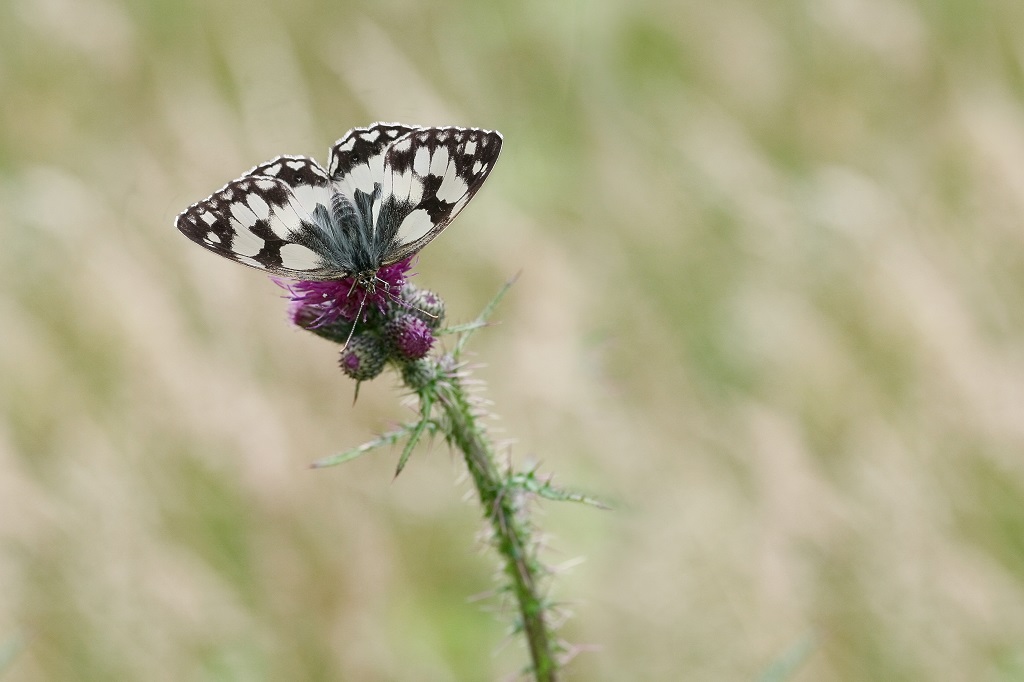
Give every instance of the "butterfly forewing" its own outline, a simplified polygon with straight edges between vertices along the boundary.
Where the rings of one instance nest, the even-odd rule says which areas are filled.
[[[290,190],[291,198],[284,206],[292,209],[301,222],[316,226],[320,224],[314,219],[331,208],[332,187],[327,172],[314,160],[308,157],[284,155],[258,165],[248,172],[246,176],[265,176],[275,178],[284,182]]]
[[[380,183],[383,176],[384,155],[386,151],[395,141],[408,133],[420,128],[417,126],[394,123],[375,123],[368,127],[352,129],[331,148],[328,169],[337,189],[350,198],[354,198],[354,193],[357,189],[367,194],[372,194],[374,190],[374,183]]]
[[[384,264],[396,262],[417,251],[439,234],[456,216],[479,189],[494,165],[500,151],[502,139],[500,133],[481,129],[445,127],[424,129],[411,132],[399,140],[387,150],[384,166],[383,201],[378,215],[374,215],[375,229],[379,237],[388,240],[388,247],[383,259]]]
[[[281,155],[269,161],[259,164],[246,173],[246,176],[265,176],[274,177],[283,181],[293,188],[304,186],[327,187],[330,179],[326,171],[314,160],[305,156]]]
[[[305,157],[286,157],[282,156],[256,166],[243,177],[231,182],[210,197],[190,207],[177,218],[177,228],[194,242],[229,259],[282,276],[305,279],[326,279],[345,276],[349,272],[324,258],[324,211],[329,210],[331,192],[325,171],[314,161]]]

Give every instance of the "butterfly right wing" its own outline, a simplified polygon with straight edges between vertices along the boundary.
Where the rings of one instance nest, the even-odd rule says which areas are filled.
[[[331,148],[328,168],[330,176],[338,190],[354,201],[356,189],[370,196],[374,193],[375,183],[380,184],[384,176],[384,160],[387,148],[398,139],[415,130],[419,130],[421,126],[379,122],[366,127],[353,128]]]
[[[438,235],[470,201],[485,181],[497,160],[502,144],[500,132],[477,128],[439,127],[417,130],[401,138],[387,150],[384,169],[383,200],[374,213],[375,240],[384,245],[382,262],[389,265],[417,252]]]
[[[229,183],[205,200],[195,203],[177,217],[176,226],[188,238],[203,247],[228,259],[284,277],[309,280],[336,279],[352,273],[331,254],[329,220],[332,192],[326,171],[310,158],[298,156],[281,156],[254,167],[244,176]]]

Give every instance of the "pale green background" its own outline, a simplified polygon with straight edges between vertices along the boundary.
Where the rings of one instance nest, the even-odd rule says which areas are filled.
[[[284,152],[319,156],[348,128],[378,120],[494,127],[506,134],[503,155],[481,194],[419,261],[417,282],[444,295],[453,321],[471,319],[507,276],[523,276],[474,347],[513,457],[617,503],[614,513],[546,502],[538,510],[558,575],[553,594],[574,612],[560,633],[582,649],[568,680],[752,680],[808,636],[817,643],[793,680],[1024,680],[1024,3],[908,0],[410,2],[2,0],[0,25],[0,645],[17,649],[0,680],[506,680],[526,660],[495,600],[469,601],[489,591],[497,562],[476,540],[480,526],[461,464],[442,444],[417,452],[400,479],[391,481],[398,452],[382,452],[330,472],[309,472],[308,462],[359,443],[409,415],[389,377],[365,386],[357,406],[330,344],[286,326],[279,290],[262,275],[203,252],[173,230],[175,214],[258,162]]]

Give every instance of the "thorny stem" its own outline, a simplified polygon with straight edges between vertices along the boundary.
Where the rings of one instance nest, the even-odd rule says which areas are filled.
[[[383,446],[407,440],[398,464],[396,475],[402,471],[414,447],[423,435],[443,434],[450,446],[461,451],[475,486],[483,512],[493,531],[492,543],[501,556],[509,590],[516,600],[520,617],[516,629],[525,635],[532,660],[531,674],[536,682],[556,682],[564,648],[553,636],[549,619],[551,606],[542,595],[544,578],[549,574],[536,555],[538,545],[524,505],[535,495],[554,500],[574,501],[604,507],[601,502],[587,496],[562,490],[537,477],[535,471],[518,472],[501,470],[494,448],[465,387],[464,375],[460,368],[460,356],[470,336],[488,323],[487,319],[512,284],[513,280],[506,284],[473,322],[437,332],[460,335],[453,351],[443,358],[424,359],[409,363],[396,363],[405,383],[420,400],[419,419],[351,450],[325,458],[313,464],[317,468],[336,465]],[[339,343],[342,335],[318,328],[313,331]]]
[[[495,547],[503,557],[505,571],[512,583],[521,618],[521,624],[527,640],[533,665],[533,673],[537,682],[555,682],[558,666],[554,645],[545,616],[546,608],[538,589],[539,565],[533,559],[530,549],[530,529],[522,522],[516,508],[517,498],[509,489],[495,463],[495,453],[483,430],[478,424],[474,412],[457,380],[453,380],[446,386],[440,402],[450,425],[449,439],[462,453],[477,490],[483,510],[495,533]]]

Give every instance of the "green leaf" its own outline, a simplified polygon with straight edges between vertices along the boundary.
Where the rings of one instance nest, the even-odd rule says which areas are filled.
[[[310,468],[324,468],[341,464],[352,460],[380,447],[393,445],[403,438],[415,432],[420,428],[420,423],[415,424],[406,424],[393,431],[381,435],[376,438],[361,445],[341,453],[329,456],[311,463]]]
[[[474,321],[462,326],[466,327],[459,339],[453,352],[453,356],[458,358],[470,337],[476,330],[486,325],[487,320],[493,312],[506,293],[510,290],[520,275],[517,274],[508,280],[507,280],[490,302],[484,308]]]
[[[432,431],[436,430],[436,424],[430,418],[434,397],[432,392],[428,391],[420,392],[421,419],[415,426],[404,448],[397,466],[395,474],[396,478],[403,470],[415,446],[428,426],[433,425],[431,429]]]
[[[508,480],[511,485],[549,500],[576,502],[602,509],[608,510],[613,507],[598,498],[552,485],[549,480],[542,480],[538,478],[535,471],[531,471],[510,476]]]

